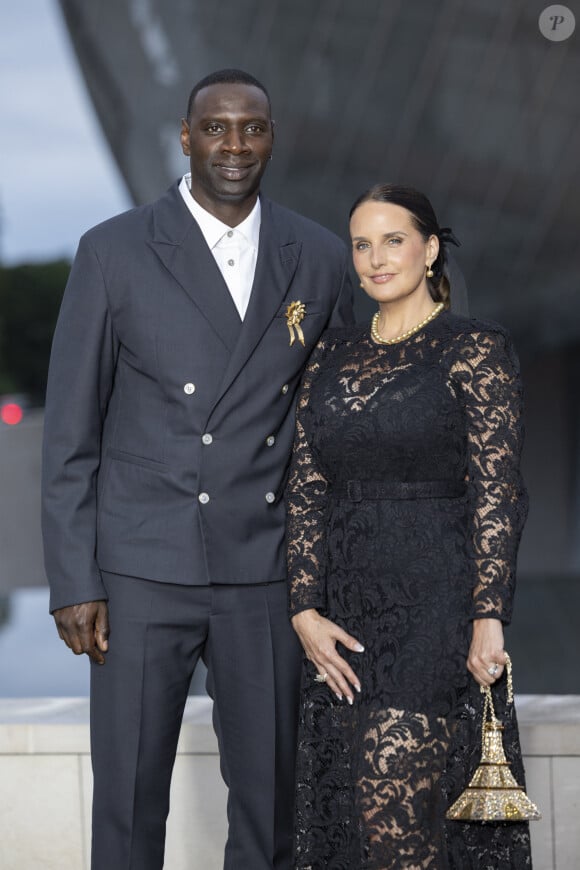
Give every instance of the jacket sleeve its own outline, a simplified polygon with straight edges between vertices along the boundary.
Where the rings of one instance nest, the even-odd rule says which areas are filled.
[[[309,607],[324,611],[326,600],[325,576],[326,572],[326,529],[327,481],[319,466],[308,440],[306,418],[309,412],[310,392],[312,384],[319,370],[326,348],[326,341],[322,337],[313,353],[304,375],[297,401],[296,432],[286,496],[287,516],[287,551],[290,617]]]
[[[520,458],[523,440],[522,405],[522,391],[517,358],[508,334],[499,328],[473,333],[463,338],[459,361],[455,365],[455,375],[463,395],[467,429],[468,467],[468,486],[470,510],[469,553],[472,566],[473,594],[472,618],[499,618],[505,623],[510,623],[515,585],[516,557],[521,534],[527,513],[528,500],[520,471]]]
[[[50,611],[66,606],[106,598],[95,556],[97,517],[96,479],[100,463],[102,427],[113,382],[118,345],[113,328],[101,266],[88,238],[84,236],[80,242],[65,292],[54,337],[49,370],[44,423],[42,488],[42,525],[46,571],[51,591]]]

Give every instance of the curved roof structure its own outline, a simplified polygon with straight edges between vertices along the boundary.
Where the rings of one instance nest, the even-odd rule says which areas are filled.
[[[494,4],[481,0],[388,0],[319,0],[172,0],[102,0],[98,3],[59,0],[91,97],[113,152],[136,204],[156,198],[186,167],[179,146],[179,124],[191,86],[206,73],[222,67],[242,67],[258,77],[270,90],[277,126],[276,147],[265,185],[266,192],[346,236],[346,217],[352,200],[370,184],[386,180],[412,184],[430,195],[442,224],[451,225],[463,243],[457,257],[466,276],[474,312],[502,320],[516,333],[521,348],[563,344],[580,338],[580,292],[576,252],[580,212],[578,156],[580,152],[580,53],[577,33],[558,43],[545,38],[538,28],[538,7],[527,0],[509,0]]]

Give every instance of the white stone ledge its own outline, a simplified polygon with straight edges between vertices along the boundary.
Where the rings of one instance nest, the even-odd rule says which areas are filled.
[[[0,699],[0,755],[27,754],[65,754],[84,755],[90,753],[89,736],[89,702],[87,698],[38,698],[34,699]],[[190,697],[187,702],[178,747],[178,754],[217,755],[218,749],[211,718],[212,702],[208,697]]]
[[[0,699],[0,754],[56,753],[89,754],[88,726],[89,722],[89,702],[87,698],[37,698],[33,699]],[[580,695],[518,695],[516,701],[523,750],[525,756],[580,756]],[[207,697],[188,697],[178,749],[178,753],[193,754],[217,754],[217,745],[211,721],[212,701]]]
[[[40,698],[0,700],[0,868],[11,870],[85,870],[89,868],[91,772],[89,754],[89,706],[87,698]],[[531,824],[534,870],[567,870],[579,866],[580,830],[577,821],[580,814],[580,696],[520,696],[516,698],[529,794],[543,812],[542,820]],[[220,870],[226,833],[225,790],[220,776],[217,746],[211,722],[212,703],[208,697],[190,697],[187,702],[172,784],[171,807],[167,832],[166,866],[172,870],[191,870],[191,855],[204,870]]]
[[[37,698],[33,699],[0,699],[0,869],[12,870],[88,870],[90,863],[89,849],[92,778],[89,754],[89,704],[87,698]],[[211,722],[212,701],[206,697],[191,697],[187,703],[171,787],[171,810],[167,824],[166,866],[172,870],[190,870],[193,854],[197,865],[207,870],[221,870],[226,836],[226,791],[220,776],[217,744]]]
[[[516,703],[523,754],[527,757],[549,756],[551,757],[576,756],[580,757],[580,695],[521,695],[516,697]]]

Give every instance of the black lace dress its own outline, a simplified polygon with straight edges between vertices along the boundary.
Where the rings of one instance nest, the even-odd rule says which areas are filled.
[[[304,660],[297,773],[296,868],[303,870],[395,870],[407,868],[500,870],[531,867],[526,823],[485,824],[444,821],[445,810],[463,789],[478,762],[482,696],[466,668],[471,618],[492,616],[510,622],[516,551],[528,504],[518,468],[522,437],[520,384],[517,361],[508,336],[500,326],[443,313],[409,339],[389,346],[375,344],[367,327],[328,331],[319,344],[306,371],[297,411],[297,434],[287,494],[291,614],[314,607],[365,645],[362,655],[338,647],[362,682],[352,708],[314,680],[315,666]],[[504,744],[515,777],[523,784],[515,713],[504,706],[501,685],[495,693],[497,715],[505,721]]]

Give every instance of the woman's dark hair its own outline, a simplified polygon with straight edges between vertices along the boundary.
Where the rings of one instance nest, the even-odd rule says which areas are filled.
[[[427,279],[428,288],[432,299],[437,302],[443,302],[448,309],[450,302],[450,285],[446,274],[447,252],[446,247],[448,243],[459,244],[449,228],[440,228],[433,208],[427,197],[422,193],[411,187],[388,184],[381,184],[374,186],[361,195],[355,202],[350,210],[349,219],[360,205],[368,201],[391,203],[405,208],[411,215],[412,223],[426,241],[433,235],[437,236],[439,240],[439,254],[431,266],[433,277]]]

